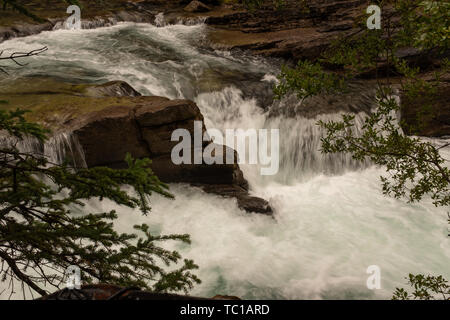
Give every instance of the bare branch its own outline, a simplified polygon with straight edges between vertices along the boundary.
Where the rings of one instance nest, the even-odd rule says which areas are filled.
[[[49,49],[48,48],[47,46],[44,46],[44,47],[27,52],[15,52],[8,56],[2,57],[4,51],[0,51],[0,60],[8,60],[12,61],[17,65],[21,67],[28,65],[20,62],[16,59],[22,58],[25,58],[35,56],[41,54]],[[0,72],[2,72],[6,74],[8,74],[6,70],[5,71],[6,66],[0,66]]]
[[[47,292],[36,285],[34,281],[33,281],[26,275],[20,270],[13,258],[12,259],[9,255],[2,251],[0,251],[0,258],[2,258],[9,266],[11,270],[17,278],[24,282],[30,287],[43,296],[47,294]]]

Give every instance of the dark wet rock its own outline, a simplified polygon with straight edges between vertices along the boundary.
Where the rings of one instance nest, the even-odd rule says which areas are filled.
[[[77,148],[77,155],[71,155],[77,158],[74,162],[89,166],[106,166],[114,168],[123,168],[127,165],[124,160],[127,152],[136,158],[148,157],[152,160],[152,169],[161,180],[168,183],[176,182],[200,185],[203,189],[222,196],[233,197],[232,193],[223,191],[228,187],[239,192],[234,192],[241,208],[254,212],[267,212],[269,208],[261,198],[261,210],[257,204],[257,200],[248,198],[248,185],[238,164],[236,151],[223,146],[217,148],[218,152],[232,155],[231,164],[187,164],[175,165],[171,159],[171,150],[178,142],[171,142],[172,132],[177,129],[186,129],[193,139],[194,121],[201,123],[201,131],[204,135],[206,130],[201,112],[194,102],[187,100],[172,100],[163,97],[143,96],[125,82],[114,81],[103,84],[74,84],[47,77],[29,77],[5,81],[0,87],[0,100],[10,102],[1,106],[7,110],[14,110],[17,105],[27,106],[30,111],[28,120],[38,122],[51,129],[55,134],[73,132],[72,141],[78,141],[82,151]],[[194,149],[194,142],[191,140],[191,156],[196,151],[201,152],[213,142],[209,139],[205,139],[198,149]],[[210,187],[211,185],[221,185],[225,188]]]
[[[296,94],[287,95],[282,100],[274,102],[269,111],[269,117],[275,117],[281,116],[294,118],[298,116],[311,119],[324,114],[347,113],[364,113],[369,114],[374,106],[374,99],[376,94],[375,89],[375,83],[371,82],[365,82],[362,81],[349,84],[346,92],[342,93],[335,93],[323,94],[306,98],[302,100],[298,98]]]
[[[135,114],[138,124],[143,127],[153,127],[188,120],[198,120],[203,121],[203,117],[194,102],[186,100],[172,100],[160,97],[152,97],[152,99],[147,103],[136,108]]]
[[[273,211],[270,205],[266,200],[256,197],[250,196],[248,192],[248,185],[244,180],[242,185],[219,184],[199,185],[204,191],[208,193],[217,194],[230,198],[236,198],[240,208],[245,210],[248,212],[271,215]]]
[[[38,300],[137,300],[141,301],[146,300],[239,300],[241,299],[235,296],[217,295],[211,298],[206,298],[183,295],[163,293],[157,293],[148,291],[144,291],[137,287],[121,287],[116,285],[104,284],[92,284],[88,285],[84,285],[79,289],[64,289],[37,299]]]
[[[193,1],[191,1],[184,9],[185,11],[195,13],[203,12],[207,12],[211,10],[211,8],[206,5],[202,2],[195,0]]]
[[[125,166],[124,160],[127,152],[129,152],[136,158],[141,158],[147,156],[149,152],[147,146],[139,140],[140,133],[139,129],[134,120],[133,108],[128,106],[115,106],[91,113],[69,122],[70,127],[73,131],[73,133],[78,139],[84,152],[86,164],[90,167],[99,166],[109,166],[116,167]]]
[[[52,30],[53,26],[50,22],[39,24],[30,24],[26,23],[13,26],[12,27],[0,26],[0,42],[6,41],[6,40],[18,37],[22,37],[30,35],[37,34],[43,31],[47,31]]]
[[[126,22],[153,23],[155,19],[156,14],[146,11],[129,10],[131,11],[121,11],[114,13],[109,13],[102,16],[97,16],[88,18],[82,17],[82,29],[91,29],[115,25],[120,22]],[[37,23],[32,21],[28,23],[21,22],[22,20],[18,18],[17,22],[9,26],[5,25],[0,27],[0,43],[7,40],[18,37],[23,37],[33,35],[45,31],[49,31],[63,28],[64,23],[67,15],[59,18],[49,18],[45,23]],[[0,16],[0,25],[2,21]],[[66,11],[60,11],[64,13]]]
[[[265,109],[272,105],[274,99],[274,95],[273,91],[274,83],[267,81],[260,81],[258,82],[245,80],[241,82],[238,86],[243,93],[243,98],[251,98],[256,100],[259,106]]]
[[[265,200],[258,197],[255,197],[244,194],[241,194],[236,196],[238,202],[238,206],[248,212],[252,212],[261,214],[272,215],[273,211],[269,203]]]
[[[331,42],[335,38],[343,32],[349,32],[354,28],[353,23],[354,17],[363,12],[364,6],[368,2],[361,0],[335,1],[308,1],[308,8],[300,6],[297,1],[289,0],[284,8],[280,10],[259,10],[255,11],[237,10],[211,16],[205,22],[217,29],[211,31],[210,38],[217,45],[230,48],[237,48],[249,50],[261,55],[297,59],[316,59]]]
[[[414,98],[403,95],[401,95],[401,121],[403,130],[410,135],[416,135],[434,137],[450,136],[450,76],[449,73],[437,89],[435,94],[424,94]],[[431,80],[433,75],[427,75],[423,77],[426,80]]]

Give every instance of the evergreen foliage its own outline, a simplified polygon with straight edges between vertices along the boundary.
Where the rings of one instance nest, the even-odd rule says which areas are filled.
[[[450,300],[450,286],[447,281],[441,276],[431,276],[417,275],[409,274],[408,278],[408,282],[413,289],[414,287],[414,291],[410,293],[402,288],[397,288],[392,298],[394,300],[435,300],[439,299],[444,300]]]

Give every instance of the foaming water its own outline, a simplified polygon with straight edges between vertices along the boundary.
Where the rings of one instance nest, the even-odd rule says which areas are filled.
[[[347,155],[324,156],[319,150],[322,133],[316,124],[317,120],[337,120],[342,110],[338,108],[331,113],[312,116],[305,111],[287,115],[273,110],[280,104],[271,105],[260,98],[268,82],[274,82],[277,68],[271,61],[220,51],[212,51],[201,45],[204,41],[204,25],[187,26],[179,25],[157,27],[144,24],[120,24],[113,27],[94,30],[45,32],[39,35],[7,41],[1,45],[6,52],[19,48],[23,51],[46,45],[51,49],[45,55],[32,58],[29,66],[17,72],[18,76],[35,76],[44,75],[79,82],[103,82],[109,80],[124,80],[144,94],[194,99],[204,114],[207,127],[221,129],[280,128],[280,172],[272,177],[261,177],[257,166],[241,165],[254,194],[268,199],[275,210],[275,219],[246,213],[239,209],[235,200],[207,194],[198,189],[182,184],[171,185],[171,190],[176,196],[175,201],[152,195],[153,213],[143,217],[139,212],[121,208],[117,229],[128,232],[135,223],[149,223],[155,233],[190,233],[193,241],[191,246],[174,245],[185,257],[194,259],[200,267],[198,274],[203,281],[191,294],[206,296],[228,294],[248,298],[304,299],[349,298],[389,298],[395,286],[402,286],[408,273],[441,274],[449,279],[448,263],[450,256],[450,247],[446,233],[446,211],[433,206],[429,198],[418,204],[408,204],[382,195],[379,178],[384,170],[355,162]],[[381,267],[382,289],[373,291],[366,288],[366,270],[371,264]],[[348,101],[345,105],[353,104],[350,109],[357,113],[356,120],[360,128],[367,107],[364,98]],[[111,202],[90,200],[84,210],[103,211],[115,208]],[[313,101],[313,107],[322,107],[322,101]],[[448,156],[448,148],[442,151]]]
[[[50,137],[46,142],[42,143],[37,139],[33,137],[25,137],[22,139],[15,138],[8,135],[0,135],[0,146],[11,147],[15,147],[22,152],[40,157],[44,157],[50,165],[55,164],[60,164],[65,163],[74,168],[86,168],[87,166],[85,161],[84,152],[77,138],[69,133],[60,133]]]
[[[269,199],[277,212],[275,220],[266,216],[250,215],[238,209],[236,202],[209,195],[185,185],[171,185],[171,191],[178,196],[173,200],[153,196],[153,213],[144,218],[139,212],[122,212],[116,227],[121,231],[130,231],[130,223],[149,223],[155,232],[164,234],[189,232],[192,237],[192,246],[173,246],[186,257],[193,258],[200,266],[198,274],[203,281],[192,293],[203,296],[212,296],[216,294],[231,294],[245,298],[282,299],[322,299],[389,298],[396,286],[402,286],[407,272],[426,272],[434,274],[445,274],[450,256],[450,249],[445,230],[446,220],[442,210],[435,210],[429,202],[412,205],[382,196],[376,176],[383,172],[379,169],[372,168],[359,172],[352,172],[333,177],[319,175],[307,182],[288,186],[274,183],[263,187],[257,191]],[[369,265],[378,265],[382,272],[381,290],[368,290],[366,286],[366,270]],[[96,210],[113,209],[111,204],[94,202]]]

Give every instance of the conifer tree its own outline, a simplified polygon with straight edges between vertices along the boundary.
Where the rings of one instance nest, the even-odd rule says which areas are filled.
[[[178,252],[165,249],[158,244],[170,240],[190,243],[189,235],[153,235],[146,224],[134,226],[135,234],[119,233],[114,230],[113,222],[117,217],[116,211],[74,213],[76,209],[84,211],[85,201],[91,199],[108,199],[117,204],[119,211],[121,207],[137,208],[147,215],[151,209],[148,196],[154,192],[172,198],[165,184],[160,181],[149,168],[150,160],[126,158],[128,169],[118,170],[103,167],[75,169],[65,164],[53,164],[43,155],[21,151],[15,145],[23,138],[33,138],[44,144],[49,133],[37,124],[26,121],[24,117],[25,112],[20,110],[8,112],[0,109],[0,131],[7,137],[0,147],[0,281],[19,280],[24,288],[28,287],[42,295],[63,285],[65,269],[73,264],[81,269],[83,283],[100,282],[125,286],[134,286],[158,292],[189,290],[199,279],[190,272],[198,267],[191,260],[187,260],[177,269],[166,271],[167,267],[180,261],[181,257]],[[123,186],[130,186],[134,192],[124,191]]]
[[[115,232],[113,223],[117,218],[117,212],[86,212],[80,215],[73,211],[84,211],[85,201],[94,198],[101,200],[109,199],[120,207],[138,208],[144,215],[150,212],[149,196],[154,192],[173,199],[167,186],[158,179],[149,167],[151,161],[147,159],[133,159],[127,154],[128,169],[118,170],[103,167],[75,169],[66,164],[51,163],[44,155],[23,152],[15,146],[23,139],[35,139],[42,144],[48,139],[49,131],[37,124],[28,122],[24,116],[27,111],[19,110],[9,112],[0,109],[0,132],[4,140],[0,147],[0,281],[9,283],[11,290],[15,290],[13,284],[18,280],[23,291],[27,287],[33,292],[44,295],[63,286],[67,267],[74,265],[81,269],[83,283],[101,282],[115,285],[138,287],[156,292],[182,291],[187,292],[200,281],[191,271],[198,268],[192,260],[184,259],[178,269],[171,267],[181,261],[179,252],[165,249],[158,244],[168,241],[191,243],[188,234],[162,235],[152,235],[147,224],[133,226],[136,232],[132,234]],[[43,20],[15,0],[0,0],[1,9],[13,9],[38,21]],[[16,65],[24,66],[18,59],[40,54],[46,51],[45,47],[25,53],[14,53],[8,56],[0,56],[0,60],[13,61]],[[75,0],[65,0],[70,4],[80,4]],[[131,192],[124,191],[123,186],[131,187]],[[0,105],[9,103],[0,100]],[[7,72],[0,65],[0,71]]]

